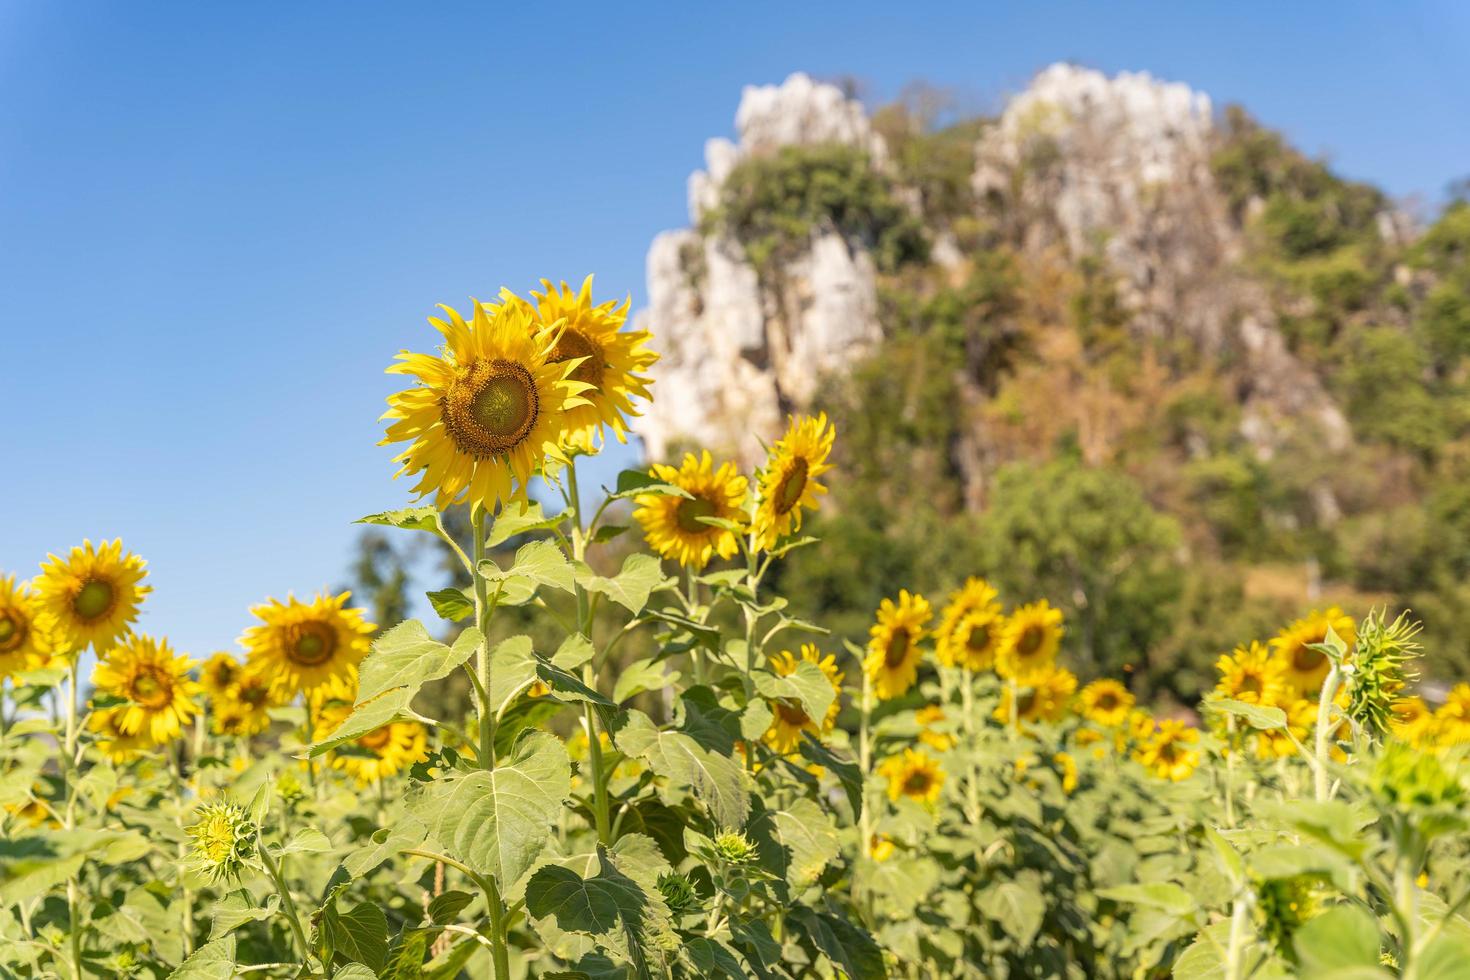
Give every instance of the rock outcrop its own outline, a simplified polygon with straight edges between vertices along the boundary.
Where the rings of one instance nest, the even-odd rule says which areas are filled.
[[[1298,364],[1281,337],[1268,295],[1238,271],[1245,236],[1216,185],[1210,164],[1218,136],[1209,98],[1182,85],[1127,72],[1114,77],[1069,65],[1055,65],[1040,73],[984,133],[975,149],[976,218],[1006,229],[1014,248],[1025,255],[1101,260],[1115,281],[1133,333],[1173,341],[1203,360],[1242,366],[1242,434],[1263,457],[1277,450],[1286,430],[1310,419],[1328,445],[1342,446],[1351,438],[1346,419],[1313,375]],[[651,458],[665,458],[685,443],[732,452],[748,464],[761,458],[760,441],[778,433],[787,412],[808,408],[821,372],[840,370],[881,339],[874,258],[834,230],[817,231],[802,256],[782,267],[779,282],[763,282],[736,240],[701,225],[738,162],[788,146],[837,142],[862,148],[882,168],[888,152],[858,103],[800,73],[779,85],[745,89],[736,118],[738,142],[715,138],[706,145],[706,167],[689,178],[690,229],[657,236],[648,256],[649,307],[637,320],[653,332],[663,357],[655,369],[657,399],[636,427]]]

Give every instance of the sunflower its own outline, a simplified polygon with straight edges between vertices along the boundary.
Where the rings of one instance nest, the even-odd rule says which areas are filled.
[[[200,669],[200,684],[211,699],[223,698],[227,690],[242,674],[244,665],[228,652],[218,652],[209,658]]]
[[[649,546],[663,557],[675,560],[685,567],[703,568],[714,555],[727,559],[738,553],[739,541],[736,531],[706,523],[703,519],[719,519],[744,525],[748,482],[729,461],[715,469],[711,455],[706,450],[700,457],[687,453],[678,469],[665,464],[655,464],[649,474],[658,480],[679,487],[690,496],[643,494],[637,496],[634,517],[642,524]]]
[[[123,765],[155,747],[157,743],[151,736],[151,731],[144,726],[131,733],[124,732],[121,727],[127,711],[126,705],[112,708],[93,709],[87,723],[90,730],[102,737],[97,747],[113,765]]]
[[[1434,714],[1437,739],[1442,746],[1452,746],[1470,742],[1470,684],[1461,683],[1455,685],[1448,693],[1444,702]]]
[[[1267,702],[1265,706],[1279,708],[1286,715],[1286,728],[1263,729],[1256,732],[1255,752],[1258,758],[1268,760],[1292,757],[1298,753],[1297,745],[1309,742],[1317,712],[1316,700],[1293,697],[1287,690],[1275,702]]]
[[[887,861],[897,850],[896,844],[888,834],[875,832],[870,835],[868,843],[868,854],[875,862],[880,863]]]
[[[1393,719],[1391,723],[1391,731],[1399,738],[1418,748],[1423,748],[1432,744],[1437,726],[1434,714],[1422,698],[1417,695],[1396,700],[1393,705]]]
[[[905,749],[902,755],[891,756],[878,767],[878,772],[888,780],[887,792],[890,799],[896,801],[902,797],[931,805],[937,803],[946,776],[937,762],[922,750]]]
[[[996,652],[996,670],[1002,677],[1013,678],[1023,683],[1029,674],[1049,668],[1055,659],[1063,632],[1061,611],[1050,606],[1046,599],[1017,608],[1007,619],[1005,630]]]
[[[1005,724],[1036,722],[1056,722],[1065,717],[1071,698],[1077,687],[1077,677],[1067,669],[1051,665],[1043,669],[1031,672],[1025,681],[1018,684],[1017,713],[1013,717],[1011,705],[1011,691],[1009,687],[1001,688],[1001,700],[991,717]]]
[[[1072,795],[1078,784],[1078,767],[1074,757],[1070,753],[1060,752],[1053,755],[1052,760],[1059,770],[1059,774],[1063,791],[1066,795]]]
[[[1324,641],[1330,628],[1336,632],[1350,650],[1355,642],[1355,622],[1336,605],[1324,610],[1311,612],[1308,616],[1293,623],[1271,640],[1273,655],[1281,667],[1283,683],[1297,694],[1310,695],[1319,690],[1331,667],[1325,654],[1308,647]]]
[[[1125,722],[1135,703],[1135,698],[1122,683],[1116,680],[1107,678],[1097,680],[1087,685],[1080,694],[1083,714],[1093,722],[1108,728],[1116,728]]]
[[[1282,663],[1262,644],[1253,640],[1249,645],[1239,646],[1231,653],[1221,655],[1215,664],[1220,676],[1215,691],[1223,697],[1251,704],[1274,705],[1288,694]]]
[[[1005,624],[997,592],[986,580],[971,577],[953,594],[943,612],[936,633],[936,657],[943,665],[964,667],[975,672],[992,668]]]
[[[447,341],[438,355],[401,352],[388,373],[412,375],[420,384],[389,396],[384,420],[391,420],[381,445],[406,441],[411,444],[394,459],[401,465],[397,475],[422,473],[413,490],[420,498],[433,492],[438,509],[468,500],[474,508],[493,510],[502,501],[527,501],[527,483],[547,456],[564,462],[563,441],[568,412],[589,402],[579,394],[589,386],[569,378],[578,365],[574,361],[548,362],[558,337],[556,331],[535,325],[525,304],[501,304],[491,313],[477,302],[471,325],[451,308],[442,306],[449,320],[429,319]]]
[[[206,803],[199,808],[197,822],[185,830],[194,841],[193,850],[195,861],[200,871],[216,883],[232,883],[238,881],[254,855],[255,835],[253,826],[244,809],[237,804],[226,801]]]
[[[331,767],[344,771],[363,786],[385,778],[427,758],[427,731],[421,723],[414,721],[394,721],[380,727],[331,752]],[[333,699],[322,704],[315,713],[313,740],[319,742],[328,738],[351,714],[353,707],[351,700]]]
[[[939,704],[932,704],[918,710],[914,714],[914,722],[922,727],[917,736],[919,741],[940,752],[948,752],[957,742],[956,736],[949,732],[936,730],[930,726],[941,725],[947,718],[944,710]]]
[[[15,575],[0,577],[0,681],[10,675],[43,666],[48,660],[53,649],[52,637],[37,623],[39,600],[27,583],[16,584]]]
[[[269,708],[278,703],[269,679],[258,671],[240,670],[234,680],[218,695],[212,698],[212,720],[215,733],[224,736],[248,737],[266,731],[270,726]]]
[[[759,477],[756,509],[753,528],[759,547],[772,549],[780,539],[801,529],[803,508],[817,509],[817,497],[827,493],[827,488],[815,481],[832,467],[827,463],[836,433],[823,412],[817,417],[790,418],[787,431],[770,449],[767,462]]]
[[[546,359],[551,365],[578,360],[569,377],[590,387],[582,393],[585,403],[569,408],[564,419],[568,444],[591,450],[601,439],[603,427],[610,429],[619,442],[626,442],[626,417],[640,414],[633,408],[633,398],[649,399],[652,380],[644,374],[660,356],[646,347],[652,337],[646,330],[623,331],[631,301],[592,303],[592,276],[587,277],[577,292],[563,282],[558,286],[542,279],[543,292],[531,291],[532,304],[508,290],[501,290],[501,304],[521,306],[527,311],[532,331],[560,327],[556,343]],[[495,306],[487,308],[493,316]]]
[[[40,599],[38,620],[62,651],[73,652],[92,646],[97,653],[102,654],[129,630],[144,596],[152,589],[141,582],[146,575],[144,560],[135,555],[123,553],[121,540],[114,540],[94,549],[90,541],[72,549],[65,560],[51,554],[35,584]]]
[[[1176,782],[1188,778],[1199,764],[1201,753],[1194,747],[1199,741],[1199,730],[1173,719],[1160,722],[1157,731],[1141,746],[1136,755],[1139,762],[1156,776]]]
[[[180,736],[184,726],[200,709],[194,699],[202,692],[200,686],[187,675],[196,662],[173,652],[166,639],[154,640],[146,635],[132,634],[110,650],[98,664],[93,676],[94,686],[100,690],[131,702],[118,708],[121,714],[115,721],[116,729],[125,734],[145,733],[153,742],[162,743]]]
[[[882,599],[875,623],[870,629],[870,638],[864,668],[878,698],[885,700],[901,696],[914,684],[923,652],[919,642],[927,635],[926,625],[932,617],[932,606],[923,596],[901,589],[897,605],[889,598]]]
[[[769,659],[771,668],[776,675],[784,677],[794,674],[800,661],[816,664],[833,688],[833,699],[826,713],[819,723],[808,717],[800,703],[785,699],[775,699],[768,702],[774,717],[763,739],[775,752],[784,755],[795,751],[801,743],[801,732],[806,731],[818,737],[833,730],[840,708],[841,684],[845,675],[837,669],[834,655],[823,656],[814,644],[802,644],[799,661],[790,651],[782,651]]]
[[[285,603],[273,599],[250,610],[262,623],[245,629],[239,641],[247,650],[250,669],[270,678],[276,699],[284,701],[299,691],[310,691],[334,681],[344,682],[355,689],[357,666],[370,649],[370,637],[376,627],[366,622],[360,609],[345,607],[350,591],[333,597],[324,592],[307,604],[289,595]]]

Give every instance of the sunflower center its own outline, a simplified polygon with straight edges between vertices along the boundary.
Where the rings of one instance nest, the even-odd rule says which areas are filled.
[[[717,516],[717,509],[712,501],[697,495],[690,498],[680,500],[675,512],[676,522],[681,530],[690,534],[703,534],[716,530],[712,525],[704,523],[699,519]]]
[[[990,631],[988,625],[982,624],[971,625],[966,642],[968,649],[978,652],[983,651],[990,646]]]
[[[503,359],[475,361],[451,383],[441,402],[445,429],[461,452],[476,456],[490,456],[509,452],[527,439],[539,416],[539,401],[533,377],[523,365]]]
[[[258,707],[266,702],[269,694],[268,690],[264,685],[253,684],[241,687],[238,698],[241,702],[254,707]]]
[[[384,726],[361,737],[357,740],[359,745],[375,752],[385,747],[389,741],[391,735],[389,726]]]
[[[1029,690],[1018,698],[1018,714],[1023,717],[1029,716],[1035,707],[1036,703],[1036,692],[1033,690]]]
[[[921,770],[911,771],[906,775],[903,784],[903,790],[905,794],[914,796],[927,794],[932,784],[932,778],[928,772]]]
[[[567,329],[562,334],[555,348],[548,359],[555,364],[577,358],[585,358],[571,374],[570,379],[589,384],[600,390],[605,372],[605,356],[601,347],[581,332]]]
[[[1264,685],[1261,677],[1254,674],[1245,674],[1242,677],[1239,687],[1239,693],[1250,693],[1260,695],[1263,691]]]
[[[795,457],[784,474],[774,493],[774,503],[776,514],[783,515],[789,513],[799,502],[806,487],[809,470],[808,461],[802,457]]]
[[[1096,707],[1101,710],[1106,711],[1110,711],[1117,707],[1118,701],[1116,694],[1110,691],[1100,693],[1096,701]]]
[[[6,652],[18,648],[24,641],[26,632],[24,623],[15,618],[11,613],[0,613],[0,652]]]
[[[335,633],[328,625],[318,622],[305,622],[294,625],[287,650],[289,658],[299,664],[306,666],[316,666],[330,659],[335,651],[337,641]]]
[[[1292,662],[1295,669],[1303,673],[1310,673],[1318,669],[1325,660],[1325,655],[1318,651],[1310,649],[1305,641],[1296,648],[1293,654]]]
[[[101,618],[111,610],[115,596],[115,589],[111,583],[103,580],[94,579],[86,582],[73,599],[73,610],[78,617],[89,621]]]
[[[810,724],[810,719],[801,707],[792,705],[784,701],[775,701],[775,712],[781,720],[790,726],[799,728]]]
[[[172,698],[172,678],[162,670],[153,666],[145,666],[134,679],[129,689],[131,700],[145,708],[155,710],[168,704]]]
[[[885,652],[884,661],[886,666],[891,669],[896,668],[903,663],[908,653],[910,645],[910,637],[907,629],[895,629],[889,638]]]
[[[1017,642],[1017,651],[1023,656],[1030,656],[1035,654],[1040,648],[1044,639],[1043,632],[1039,626],[1031,625],[1026,627]]]

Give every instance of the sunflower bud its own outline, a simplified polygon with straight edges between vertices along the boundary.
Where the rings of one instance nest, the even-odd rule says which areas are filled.
[[[755,857],[755,848],[742,833],[730,831],[720,834],[714,841],[715,849],[720,858],[732,865],[746,864]]]
[[[699,906],[699,899],[691,882],[684,875],[676,873],[667,873],[660,876],[657,882],[658,889],[672,913],[677,916],[697,910]]]
[[[254,829],[242,807],[231,802],[212,802],[199,807],[199,821],[187,829],[194,842],[194,853],[200,867],[215,883],[239,881],[248,861],[254,856]]]
[[[1373,612],[1358,627],[1356,648],[1347,681],[1349,694],[1348,713],[1370,737],[1380,741],[1387,735],[1394,719],[1394,705],[1410,676],[1406,665],[1418,655],[1420,647],[1415,638],[1421,628],[1420,624],[1409,621],[1406,614],[1402,614],[1391,623],[1387,623],[1382,612]]]

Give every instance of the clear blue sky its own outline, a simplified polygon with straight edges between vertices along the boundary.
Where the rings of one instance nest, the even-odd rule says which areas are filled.
[[[685,223],[685,180],[709,136],[730,134],[741,85],[779,81],[792,71],[860,77],[878,102],[917,78],[956,89],[977,108],[992,108],[1047,63],[1068,58],[1107,70],[1144,69],[1244,104],[1306,149],[1397,194],[1437,199],[1448,181],[1470,172],[1470,17],[1459,5],[1030,3],[1026,4],[666,4],[532,5],[363,3],[108,3],[5,0],[0,6],[0,171],[0,568],[30,575],[46,551],[117,534],[149,560],[156,591],[141,625],[197,655],[230,645],[261,597],[340,582],[360,515],[404,504],[376,423],[393,382],[380,373],[398,348],[430,345],[432,304],[596,272],[601,293],[643,295],[643,254],[656,231]]]

